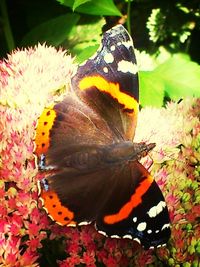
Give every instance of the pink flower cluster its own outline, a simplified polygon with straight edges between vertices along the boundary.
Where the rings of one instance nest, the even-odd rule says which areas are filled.
[[[66,259],[62,261],[59,261],[59,266],[64,267],[85,266],[89,267],[102,266],[107,266],[111,267],[122,266],[147,266],[144,264],[149,264],[154,262],[154,258],[151,251],[145,251],[137,244],[139,243],[124,239],[117,239],[107,238],[98,233],[95,229],[93,225],[91,225],[73,228],[66,227],[66,228],[57,225],[53,225],[51,229],[52,233],[50,238],[57,238],[62,236],[66,236],[64,243],[66,254]]]
[[[44,107],[62,98],[70,83],[70,79],[76,68],[71,57],[66,55],[65,51],[58,51],[54,48],[40,45],[38,47],[16,51],[5,60],[0,62],[0,192],[0,266],[14,267],[55,266],[65,267],[80,266],[92,267],[97,266],[141,266],[174,266],[195,267],[199,266],[200,244],[200,227],[199,223],[200,211],[200,113],[200,99],[186,99],[179,103],[171,103],[165,108],[159,109],[145,108],[140,112],[135,141],[156,142],[156,147],[150,156],[154,163],[151,170],[164,195],[169,208],[172,225],[172,236],[167,246],[159,249],[144,251],[138,244],[128,240],[110,239],[98,234],[93,225],[74,228],[58,226],[48,218],[41,206],[38,196],[37,182],[38,178],[38,171],[34,153],[34,138],[36,122]],[[143,160],[144,165],[149,166],[149,157]]]
[[[138,126],[138,136],[135,137],[150,141],[155,140],[157,145],[151,155],[154,162],[151,173],[155,178],[165,197],[170,214],[172,226],[172,237],[167,247],[155,250],[155,256],[171,266],[179,266],[180,263],[184,266],[199,266],[200,240],[200,226],[199,222],[200,212],[200,123],[200,99],[186,99],[179,103],[171,103],[164,109],[155,109],[147,108],[141,111]],[[142,124],[144,120],[148,120],[148,132],[143,128]],[[155,123],[158,125],[156,128]]]

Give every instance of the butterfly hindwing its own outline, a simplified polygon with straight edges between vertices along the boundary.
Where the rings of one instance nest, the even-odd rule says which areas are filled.
[[[96,222],[96,228],[107,235],[112,237],[133,239],[142,244],[143,247],[147,249],[151,247],[156,247],[167,242],[170,236],[170,222],[165,201],[161,192],[158,186],[145,168],[138,162],[134,161],[129,163],[123,170],[120,175],[122,177],[119,185],[115,192],[118,192],[118,197],[113,195],[108,202],[103,215],[99,216]],[[126,199],[125,195],[129,197],[122,203],[115,204],[114,199]],[[127,185],[129,185],[129,189],[126,187],[123,188],[123,180],[126,176]],[[111,206],[116,208],[115,212],[109,212],[112,210]]]
[[[79,224],[83,223],[96,222],[96,227],[100,232],[113,237],[127,238],[134,239],[141,243],[145,248],[154,247],[160,244],[165,244],[170,236],[170,228],[167,209],[163,196],[159,188],[153,179],[140,163],[135,161],[130,163],[114,165],[109,163],[99,166],[97,164],[95,168],[88,170],[88,168],[81,169],[65,168],[54,175],[48,177],[45,181],[48,190],[42,190],[42,197],[48,206],[48,211],[51,217],[57,220],[60,224],[64,225],[70,223]],[[99,148],[92,147],[94,150]]]

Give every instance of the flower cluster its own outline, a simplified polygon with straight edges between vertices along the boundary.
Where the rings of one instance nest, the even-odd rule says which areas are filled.
[[[150,153],[154,163],[151,168],[151,172],[163,192],[169,209],[172,225],[172,236],[166,247],[145,251],[136,243],[129,240],[113,239],[104,237],[97,232],[92,225],[73,228],[60,226],[51,221],[41,207],[41,203],[38,198],[37,182],[38,178],[38,171],[34,153],[34,137],[37,120],[44,107],[62,98],[63,94],[68,88],[72,75],[76,68],[71,57],[66,55],[65,51],[58,51],[54,48],[40,45],[38,47],[16,51],[5,60],[0,62],[0,191],[0,266],[14,267],[55,266],[65,267],[80,266],[117,266],[176,266],[193,267],[197,266],[200,253],[200,228],[198,220],[200,213],[200,191],[199,187],[200,167],[200,99],[186,99],[179,103],[171,103],[164,109],[143,108],[139,115],[135,141],[156,142],[156,148]],[[149,158],[145,158],[142,163],[149,168]]]
[[[154,176],[165,197],[170,214],[172,226],[172,234],[171,239],[167,247],[158,249],[155,252],[156,258],[160,259],[170,266],[179,266],[179,264],[184,263],[183,266],[198,266],[199,262],[200,246],[200,227],[199,223],[200,207],[200,191],[199,187],[200,181],[200,134],[200,99],[186,99],[179,103],[170,103],[166,108],[156,109],[146,108],[142,110],[140,114],[136,138],[151,142],[156,141],[157,145],[151,155],[154,162],[153,167],[151,172]],[[148,125],[148,129],[145,129],[143,125]]]

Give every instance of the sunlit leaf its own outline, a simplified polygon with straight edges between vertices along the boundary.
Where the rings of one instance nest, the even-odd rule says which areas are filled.
[[[176,54],[165,62],[157,67],[155,70],[155,74],[157,75],[158,80],[161,79],[163,80],[165,93],[172,99],[177,100],[182,97],[189,96],[193,96],[200,97],[200,65],[190,60],[188,56],[180,54]]]
[[[154,106],[159,107],[163,105],[164,95],[164,85],[162,79],[161,79],[156,75],[154,71],[140,71],[139,75],[140,95],[140,104],[143,106]]]
[[[119,16],[123,15],[121,13],[115,5],[113,1],[114,0],[90,0],[88,3],[88,1],[80,5],[76,8],[76,11],[82,13],[93,15],[110,16]],[[59,2],[64,5],[68,7],[74,8],[75,1],[73,0],[56,0]]]
[[[101,38],[102,28],[105,23],[105,21],[102,17],[101,20],[99,17],[89,16],[80,24],[75,26],[71,31],[68,37],[68,49],[69,47],[71,53],[76,56],[79,62],[86,59],[94,53],[99,45],[101,41]],[[78,55],[81,54],[80,56]]]
[[[100,45],[93,45],[95,46],[90,46],[86,48],[88,49],[83,49],[81,53],[80,51],[80,53],[76,55],[76,60],[74,60],[78,63],[81,63],[86,60],[94,54],[97,50],[99,46]]]
[[[87,2],[90,2],[92,0],[75,0],[72,8],[74,12],[76,8],[83,4]]]

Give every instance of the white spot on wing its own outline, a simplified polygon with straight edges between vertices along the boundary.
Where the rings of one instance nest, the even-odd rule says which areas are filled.
[[[88,225],[92,222],[84,221],[82,222],[81,222],[77,225],[81,226]]]
[[[114,51],[115,50],[115,46],[113,44],[110,48],[111,51]]]
[[[49,214],[48,215],[48,217],[53,221],[55,221],[53,217]],[[45,207],[44,210],[48,213],[48,211]],[[61,223],[57,222],[57,224],[62,225]]]
[[[116,235],[112,235],[109,237],[114,238],[118,238],[119,240],[120,236]]]
[[[124,238],[132,239],[132,236],[127,234],[128,235],[124,235],[123,238]]]
[[[152,207],[147,213],[149,216],[149,217],[153,218],[151,217],[155,217],[160,213],[161,213],[166,206],[166,203],[164,201],[160,201],[157,205]]]
[[[136,74],[138,72],[138,68],[136,64],[134,64],[131,62],[124,60],[122,60],[118,62],[118,71],[120,71],[124,73],[130,72],[128,73]]]
[[[152,233],[152,230],[148,229],[150,230],[147,230],[147,233],[150,234]]]
[[[67,223],[67,226],[74,227],[78,226],[77,225],[73,223],[69,223],[68,225]]]
[[[113,62],[114,60],[114,58],[112,54],[110,53],[108,53],[104,55],[104,59],[107,64],[108,62],[108,64]]]
[[[170,224],[165,224],[163,225],[161,230],[163,230],[170,227]]]
[[[134,223],[137,222],[137,217],[134,217],[133,220]]]
[[[137,229],[139,231],[144,231],[145,230],[147,225],[146,222],[141,222],[143,223],[138,224]]]
[[[103,70],[105,73],[108,73],[108,68],[106,67],[104,67]]]
[[[41,193],[41,188],[40,181],[37,181],[38,190],[38,194],[40,197]]]
[[[117,42],[117,46],[119,46],[123,45],[128,49],[131,47],[133,47],[133,43],[131,38],[130,40],[126,41],[119,42],[121,41]]]
[[[133,47],[133,43],[132,40],[129,40],[125,42],[122,42],[122,46],[123,45],[128,49],[131,47]]]
[[[134,238],[133,240],[139,243],[140,244],[141,244],[140,240],[138,238]]]
[[[107,235],[104,231],[100,231],[98,230],[99,233],[107,237]]]

